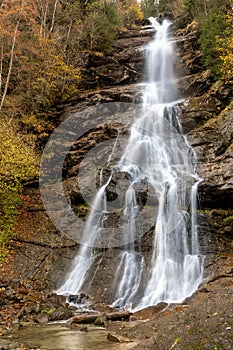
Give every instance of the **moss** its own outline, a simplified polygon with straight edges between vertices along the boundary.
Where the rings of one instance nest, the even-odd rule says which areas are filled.
[[[54,306],[53,308],[52,308],[48,310],[44,309],[40,312],[43,314],[51,315],[52,314],[57,310]]]
[[[222,209],[207,209],[199,211],[200,215],[201,213],[207,216],[209,221],[209,222],[214,230],[214,234],[218,235],[218,236],[220,240],[225,237],[232,237],[233,231],[233,210],[231,209],[226,210]]]
[[[231,225],[233,226],[233,215],[229,216],[227,218],[223,219],[223,221],[224,225],[228,225],[226,226]]]
[[[77,212],[79,217],[86,217],[88,215],[90,208],[88,204],[86,203],[84,204],[82,204],[77,207]]]
[[[198,210],[198,214],[203,215],[207,215],[205,216],[211,217],[211,215],[212,209],[210,208],[206,208],[204,209]]]

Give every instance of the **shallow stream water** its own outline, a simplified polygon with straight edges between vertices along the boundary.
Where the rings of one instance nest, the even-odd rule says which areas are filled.
[[[80,327],[74,328],[67,327],[64,323],[50,323],[52,324],[40,325],[35,325],[25,326],[8,336],[7,338],[31,348],[55,350],[93,350],[91,349],[100,350],[125,350],[133,348],[136,344],[135,342],[119,343],[111,341],[107,338],[109,332],[103,328],[91,326],[85,327],[88,331],[80,331]]]

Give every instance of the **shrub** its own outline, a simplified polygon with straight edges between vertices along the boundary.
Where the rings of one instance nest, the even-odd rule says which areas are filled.
[[[17,129],[9,122],[5,122],[1,120],[0,125],[1,129],[0,140],[0,261],[6,256],[7,251],[6,247],[8,243],[9,239],[12,235],[14,230],[14,224],[18,213],[17,208],[20,203],[19,194],[23,182],[33,178],[38,174],[37,158],[33,148],[33,143],[24,136],[17,133]]]
[[[221,78],[227,83],[233,85],[233,16],[231,12],[228,12],[226,16],[225,15],[226,26],[225,30],[220,34],[216,36],[216,41],[217,45],[216,50],[220,55],[220,68]]]

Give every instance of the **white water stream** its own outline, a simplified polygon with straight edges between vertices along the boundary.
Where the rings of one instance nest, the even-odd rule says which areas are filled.
[[[174,54],[172,41],[169,35],[171,22],[163,20],[162,25],[152,18],[151,22],[156,32],[154,39],[145,48],[146,72],[146,82],[143,86],[143,103],[140,115],[131,128],[131,134],[124,152],[119,162],[114,168],[108,180],[99,190],[94,200],[82,237],[86,244],[81,246],[71,271],[57,293],[66,295],[81,292],[83,284],[87,285],[90,271],[96,258],[92,249],[101,238],[101,233],[106,219],[109,213],[106,195],[106,190],[115,171],[128,175],[128,182],[125,191],[125,204],[122,212],[123,220],[122,248],[119,255],[113,285],[116,291],[112,306],[122,308],[139,309],[162,302],[180,302],[195,292],[202,280],[203,268],[203,258],[199,253],[196,217],[196,202],[198,185],[201,180],[195,171],[196,161],[194,152],[181,131],[175,81],[173,74],[173,62]],[[137,219],[141,209],[138,200],[137,186],[146,183],[150,191],[146,205],[148,209],[148,215],[152,216],[154,228],[154,235],[152,252],[150,262],[142,253],[135,243],[140,237],[140,225]]]

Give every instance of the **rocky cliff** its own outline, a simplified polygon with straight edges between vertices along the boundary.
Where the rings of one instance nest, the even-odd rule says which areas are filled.
[[[207,271],[206,275],[210,275],[210,270],[217,276],[225,275],[232,276],[231,263],[231,256],[233,228],[233,212],[232,208],[233,196],[233,146],[232,142],[233,124],[233,108],[229,105],[230,97],[230,90],[220,83],[215,83],[209,71],[203,71],[201,64],[201,56],[197,42],[199,31],[197,23],[193,23],[187,29],[176,32],[177,62],[176,67],[180,97],[181,121],[184,133],[196,152],[198,161],[198,172],[203,179],[199,188],[199,221],[202,252],[207,255],[206,264]],[[96,154],[96,158],[101,162],[101,157],[106,158],[112,148],[111,140],[115,139],[119,134],[125,139],[135,116],[134,105],[141,101],[140,83],[143,82],[143,45],[150,40],[152,34],[150,30],[141,29],[127,30],[120,34],[112,54],[105,57],[94,54],[84,55],[82,59],[83,73],[86,77],[82,86],[86,91],[75,97],[66,105],[58,106],[61,111],[58,124],[78,112],[80,129],[85,130],[73,144],[65,159],[63,172],[65,192],[73,209],[81,220],[85,219],[88,209],[83,194],[77,181],[77,176],[81,164],[88,153],[102,142],[103,146]],[[52,318],[47,314],[41,321],[41,311],[55,308],[61,312],[53,319],[68,318],[70,313],[62,298],[55,296],[52,292],[62,281],[78,248],[78,243],[62,234],[53,225],[47,215],[40,198],[39,189],[32,184],[26,187],[22,196],[23,205],[20,209],[20,213],[16,227],[16,234],[12,241],[8,258],[1,268],[2,275],[0,293],[1,314],[5,324],[15,319],[26,320],[33,319],[42,322]],[[111,300],[111,293],[105,287],[114,271],[111,271],[111,261],[115,254],[114,250],[104,250],[101,260],[102,268],[98,270],[91,292],[97,304]],[[102,106],[107,117],[95,118],[96,112],[90,113],[91,106]],[[143,249],[150,251],[151,240],[149,231],[143,239]],[[123,114],[121,108],[122,104],[131,105]],[[109,102],[116,103],[114,113],[111,110]]]
[[[181,52],[181,59],[185,64],[188,69],[190,80],[190,84],[188,88],[189,97],[181,104],[183,129],[189,140],[196,151],[198,160],[198,170],[200,175],[204,179],[200,187],[201,202],[202,207],[217,208],[230,208],[232,204],[232,163],[233,159],[232,138],[232,122],[233,114],[231,105],[228,105],[230,101],[230,89],[219,82],[214,83],[209,71],[198,73],[201,69],[200,60],[200,52],[197,47],[198,31],[198,25],[194,23],[185,30],[178,32],[177,35]]]

